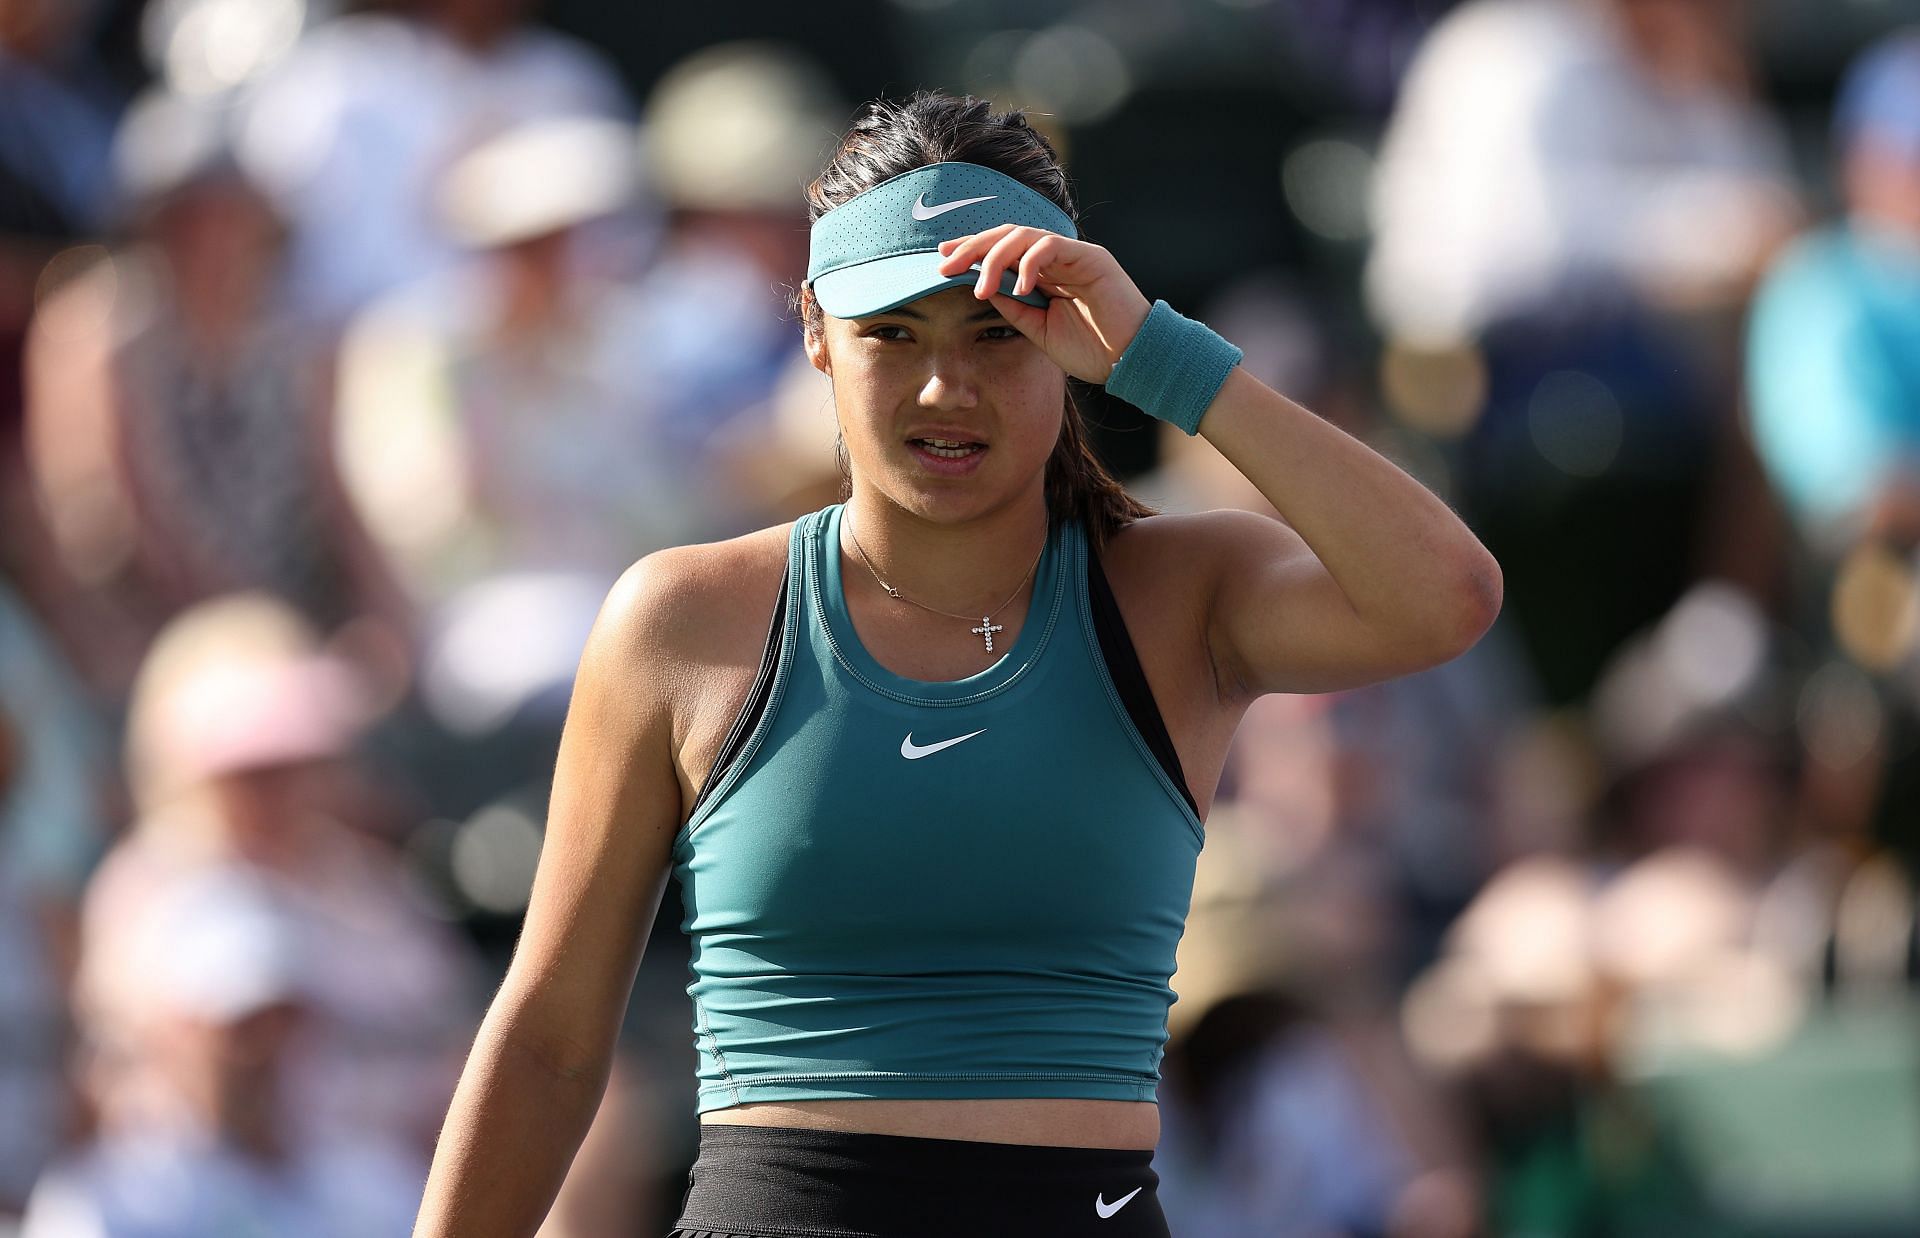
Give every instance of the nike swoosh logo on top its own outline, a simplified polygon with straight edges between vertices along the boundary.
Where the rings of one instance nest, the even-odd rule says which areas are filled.
[[[1103,1192],[1096,1195],[1096,1212],[1101,1219],[1110,1218],[1129,1202],[1143,1188],[1138,1187],[1111,1204],[1104,1202]]]
[[[966,206],[995,199],[998,195],[992,195],[963,199],[931,207],[924,204],[924,193],[921,193],[912,205],[912,214],[914,219],[921,221],[929,220],[950,211]]]
[[[910,731],[903,740],[900,751],[902,756],[910,761],[927,756],[958,744],[983,732],[985,728],[971,733],[924,746],[914,744]]]

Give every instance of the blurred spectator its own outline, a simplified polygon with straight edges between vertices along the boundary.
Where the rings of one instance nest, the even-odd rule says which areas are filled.
[[[1796,529],[1796,624],[1817,653],[1833,660],[1821,683],[1859,668],[1874,675],[1869,744],[1835,743],[1830,710],[1814,712],[1810,769],[1835,805],[1869,807],[1881,838],[1920,855],[1913,808],[1920,800],[1920,765],[1913,740],[1920,697],[1920,665],[1910,613],[1915,581],[1912,553],[1920,544],[1920,26],[1894,33],[1859,56],[1842,82],[1832,117],[1832,135],[1845,216],[1801,238],[1766,275],[1748,324],[1749,431],[1758,454]]]
[[[1439,961],[1411,987],[1402,1009],[1407,1037],[1423,1064],[1457,1087],[1488,1154],[1489,1223],[1495,1233],[1911,1233],[1920,1141],[1906,1137],[1915,1009],[1895,988],[1911,977],[1912,889],[1883,861],[1856,867],[1840,850],[1795,830],[1793,767],[1765,652],[1741,628],[1756,617],[1717,586],[1698,589],[1661,627],[1625,649],[1596,692],[1594,727],[1605,778],[1586,855],[1520,859],[1495,876],[1447,934]],[[1834,969],[1847,974],[1848,1007],[1822,1011],[1817,1001]]]
[[[375,295],[450,267],[460,250],[435,213],[434,186],[459,152],[513,123],[560,115],[630,116],[631,102],[603,56],[584,44],[528,22],[537,0],[405,0],[385,12],[352,15],[317,27],[269,74],[259,124],[275,138],[269,176],[292,227],[292,290],[296,304],[321,323],[335,327]]]
[[[1807,840],[1791,813],[1795,742],[1788,677],[1800,668],[1786,666],[1780,655],[1788,635],[1773,628],[1754,600],[1721,580],[1695,584],[1665,617],[1623,644],[1609,662],[1593,695],[1589,722],[1607,782],[1597,806],[1600,847],[1629,858],[1680,845],[1707,851],[1746,881],[1765,880]]]
[[[316,925],[309,962],[315,1028],[292,1065],[298,1119],[325,1130],[378,1132],[428,1149],[451,1092],[474,1018],[475,970],[465,947],[421,910],[391,845],[356,826],[367,807],[355,788],[350,746],[367,720],[364,698],[342,665],[319,653],[313,634],[283,605],[259,596],[218,600],[186,612],[163,632],[144,666],[129,710],[128,765],[140,817],[102,864],[86,897],[77,1002],[79,1018],[94,1050],[109,1118],[145,1115],[156,1099],[154,1064],[143,1056],[146,1006],[140,978],[146,908],[209,867],[241,865]]]
[[[432,767],[451,776],[430,792],[441,812],[462,814],[487,798],[545,781],[579,653],[605,592],[628,565],[651,549],[711,537],[725,492],[667,450],[652,387],[644,380],[646,345],[627,329],[635,288],[599,248],[636,210],[639,168],[635,130],[627,123],[574,115],[527,122],[482,142],[447,169],[435,196],[450,232],[471,251],[461,266],[383,295],[350,321],[340,350],[336,442],[345,487],[418,614],[419,696],[408,703],[415,738],[441,745]]]
[[[1706,1233],[1696,1169],[1681,1158],[1669,1132],[1655,1125],[1632,1095],[1616,1088],[1613,1036],[1617,1028],[1594,950],[1596,881],[1577,863],[1549,856],[1519,861],[1494,878],[1452,929],[1443,958],[1408,993],[1403,1012],[1407,1038],[1422,1063],[1454,1090],[1485,1157],[1486,1226],[1489,1233]]]
[[[350,492],[423,610],[433,612],[462,589],[511,573],[573,571],[588,574],[601,594],[627,565],[648,551],[695,538],[713,527],[703,508],[715,497],[663,451],[649,391],[635,382],[646,343],[618,329],[632,289],[591,265],[590,227],[629,205],[637,171],[636,135],[630,126],[588,117],[533,121],[483,143],[450,168],[439,194],[455,235],[476,252],[466,266],[383,298],[353,322],[341,352],[338,451]]]
[[[1472,650],[1454,660],[1421,673],[1338,694],[1329,712],[1341,749],[1339,793],[1342,828],[1361,846],[1377,849],[1393,883],[1403,931],[1392,961],[1395,985],[1403,984],[1431,959],[1439,937],[1506,856],[1499,817],[1502,766],[1514,760],[1516,743],[1537,700],[1509,624],[1498,624]]]
[[[1172,1230],[1193,1238],[1245,1238],[1332,1233],[1461,1236],[1472,1233],[1477,1203],[1458,1137],[1399,1043],[1387,995],[1388,891],[1369,878],[1364,861],[1345,857],[1312,836],[1289,838],[1295,818],[1305,827],[1331,799],[1333,768],[1324,749],[1257,775],[1267,789],[1214,807],[1173,985],[1180,998],[1169,1013],[1169,1041],[1160,1092],[1162,1135],[1155,1161]],[[1287,719],[1308,733],[1326,726],[1315,697],[1267,697],[1265,735],[1276,736]],[[1279,793],[1289,796],[1294,813],[1277,813]],[[1243,760],[1241,789],[1256,791]]]
[[[754,506],[760,492],[741,485],[763,476],[770,401],[782,379],[804,363],[798,326],[786,313],[790,290],[805,271],[808,234],[803,188],[819,171],[847,109],[819,66],[794,47],[742,41],[709,47],[679,62],[656,83],[645,107],[643,150],[650,183],[668,210],[668,234],[619,329],[635,350],[637,387],[654,406],[662,450],[716,480],[731,507],[713,512],[715,535],[742,533],[768,518]],[[819,416],[831,422],[830,406],[822,405]]]
[[[480,144],[448,168],[436,191],[437,210],[470,253],[461,266],[384,294],[349,322],[339,356],[336,446],[346,490],[411,599],[423,661],[418,690],[401,719],[406,742],[439,745],[423,763],[446,776],[428,792],[442,812],[457,814],[544,776],[579,650],[604,590],[634,556],[675,541],[696,524],[697,497],[664,465],[628,378],[630,345],[609,329],[613,308],[627,291],[622,275],[596,260],[601,227],[630,212],[636,188],[634,132],[622,122],[575,115],[519,124]]]
[[[480,798],[545,777],[579,652],[606,590],[630,562],[659,547],[732,535],[760,523],[796,486],[781,409],[789,374],[807,370],[780,285],[804,269],[806,234],[800,192],[832,131],[833,98],[818,68],[786,50],[752,43],[708,49],[669,71],[649,101],[644,142],[623,125],[578,114],[509,126],[449,166],[434,195],[450,234],[470,248],[465,265],[386,295],[354,319],[344,336],[340,366],[339,456],[353,497],[423,611],[421,691],[435,722],[463,739],[495,738]],[[641,190],[661,194],[669,216],[657,254],[636,279],[595,259],[596,228],[639,205]],[[818,386],[808,383],[818,420],[832,424]]]
[[[0,1228],[22,1208],[29,1188],[57,1144],[69,1116],[63,1111],[61,1009],[60,991],[54,975],[53,956],[31,900],[10,879],[10,870],[0,866],[0,1110],[10,1117],[0,1128]],[[5,709],[0,707],[0,811],[5,809],[16,785],[24,738]],[[0,825],[0,846],[11,841]]]
[[[1313,1238],[1330,1233],[1386,1234],[1398,1198],[1411,1185],[1415,1165],[1365,1073],[1333,1030],[1274,993],[1235,996],[1209,1009],[1179,1051],[1188,1077],[1179,1085],[1201,1095],[1163,1100],[1163,1133],[1156,1155],[1164,1206],[1178,1233],[1199,1238]],[[1411,1232],[1466,1234],[1466,1218],[1456,1210],[1453,1229]],[[1211,1124],[1212,1130],[1188,1130],[1195,1119]]]
[[[1697,571],[1735,569],[1702,560],[1715,553],[1764,576],[1766,547],[1750,549],[1769,517],[1764,488],[1737,484],[1752,471],[1733,417],[1738,310],[1754,276],[1796,217],[1783,132],[1750,95],[1743,0],[1471,0],[1445,16],[1419,51],[1382,145],[1375,199],[1377,233],[1364,284],[1374,316],[1387,333],[1382,388],[1398,418],[1437,440],[1447,459],[1443,487],[1512,581],[1505,608],[1550,704],[1579,701],[1616,643],[1663,612]]]
[[[0,880],[51,905],[75,903],[108,838],[110,806],[115,805],[105,730],[92,712],[77,679],[23,603],[0,576],[0,711],[16,719],[8,791],[0,800]]]
[[[119,156],[132,240],[66,285],[42,309],[29,340],[29,435],[38,488],[68,572],[92,593],[74,624],[94,636],[86,651],[95,670],[121,688],[152,632],[181,607],[233,589],[273,590],[328,630],[373,615],[392,631],[403,608],[338,487],[331,456],[326,374],[314,339],[289,319],[284,299],[283,225],[256,181],[258,144],[241,135],[253,114],[240,100],[154,93],[134,106],[120,135]]]
[[[49,263],[63,250],[97,233],[105,222],[111,198],[110,148],[119,97],[86,57],[83,36],[98,13],[95,0],[0,0],[0,157],[0,561],[29,595],[37,598],[39,578],[48,568],[44,535],[30,501],[21,458],[22,377],[20,359],[38,291],[50,276]]]
[[[240,870],[212,869],[156,892],[133,925],[139,959],[128,980],[146,1018],[138,1033],[164,1092],[165,1105],[136,1120],[110,1123],[91,1145],[59,1162],[35,1189],[24,1224],[23,1238],[69,1238],[86,1233],[121,1238],[196,1238],[257,1233],[296,1238],[368,1238],[406,1235],[417,1207],[426,1162],[378,1132],[357,1129],[350,1138],[312,1132],[297,1120],[298,1097],[288,1087],[312,1011],[314,926],[303,923],[299,909],[266,883]]]
[[[83,881],[106,842],[101,741],[80,690],[47,639],[0,577],[0,1114],[9,1115],[0,1125],[0,1218],[19,1208],[33,1179],[74,1118],[63,1073],[68,1049],[64,1012],[68,977],[72,969],[78,907]]]
[[[1920,33],[1920,26],[1890,37],[1861,56],[1848,73],[1835,107],[1833,128],[1847,217],[1804,237],[1775,264],[1755,300],[1747,352],[1753,438],[1769,473],[1809,545],[1824,559],[1831,560],[1865,532],[1882,533],[1909,547],[1920,543]]]
[[[1471,0],[1444,18],[1418,52],[1383,144],[1376,203],[1378,241],[1367,270],[1367,288],[1377,319],[1398,340],[1441,345],[1470,340],[1488,329],[1528,315],[1595,315],[1620,302],[1688,303],[1738,294],[1794,216],[1785,135],[1751,100],[1742,41],[1743,0]]]

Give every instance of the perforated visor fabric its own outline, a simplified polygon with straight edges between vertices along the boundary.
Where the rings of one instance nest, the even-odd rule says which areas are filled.
[[[807,278],[825,312],[841,319],[878,313],[936,291],[973,282],[972,277],[939,275],[939,243],[1011,222],[1078,238],[1072,220],[1049,200],[1010,177],[976,164],[950,162],[925,166],[880,183],[824,215],[812,225]],[[1020,299],[1044,306],[1048,298],[1036,291]],[[1002,290],[1010,293],[1012,276],[1002,279]]]

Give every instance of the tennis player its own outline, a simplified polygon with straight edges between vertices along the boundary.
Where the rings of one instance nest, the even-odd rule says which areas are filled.
[[[701,1139],[675,1238],[829,1235],[878,1238],[1165,1237],[1168,1226],[1155,1194],[1156,1090],[1174,967],[1208,807],[1237,720],[1261,694],[1326,692],[1410,673],[1453,658],[1479,639],[1500,606],[1499,567],[1445,504],[1381,456],[1245,373],[1234,345],[1141,292],[1109,251],[1079,238],[1066,177],[1050,145],[1017,111],[927,93],[867,105],[811,187],[811,261],[799,299],[807,355],[831,379],[848,477],[847,498],[785,526],[645,556],[611,592],[582,659],[558,760],[546,839],[519,948],[476,1041],[441,1136],[417,1235],[532,1235],[551,1203],[600,1099],[641,951],[669,875],[681,883],[688,932]],[[1215,445],[1275,505],[1285,522],[1242,511],[1160,515],[1130,499],[1089,453],[1066,377],[1096,383]]]

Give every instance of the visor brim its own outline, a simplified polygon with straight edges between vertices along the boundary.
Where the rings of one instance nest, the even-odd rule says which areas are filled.
[[[949,276],[937,270],[946,256],[934,251],[892,255],[825,273],[810,282],[816,300],[825,314],[842,319],[872,316],[949,288],[974,286],[979,276],[976,269]],[[1037,289],[1013,298],[1044,309],[1050,299]],[[1000,291],[1010,297],[1018,272],[1011,267],[1001,274]]]

